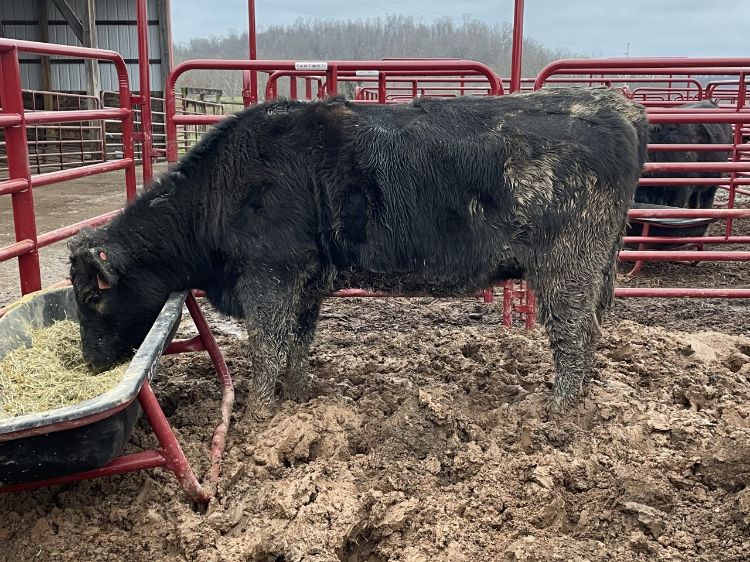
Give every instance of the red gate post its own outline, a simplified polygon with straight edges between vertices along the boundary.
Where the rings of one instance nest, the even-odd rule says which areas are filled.
[[[248,0],[248,19],[249,27],[248,31],[249,47],[249,56],[250,60],[257,60],[256,29],[256,19],[255,0]],[[254,69],[242,74],[244,79],[245,75],[249,82],[249,90],[250,94],[249,98],[250,104],[254,104],[258,102],[258,92],[257,73]]]
[[[242,91],[243,107],[248,107],[253,104],[253,99],[251,81],[251,71],[243,71],[242,78]]]
[[[526,286],[526,299],[525,322],[525,327],[527,330],[531,329],[534,325],[536,318],[536,301],[534,293]]]
[[[326,74],[326,88],[328,96],[336,96],[338,92],[337,88],[338,84],[338,68],[336,64],[329,64]]]
[[[25,188],[11,193],[16,239],[16,243],[7,249],[2,258],[18,257],[21,292],[25,294],[42,289],[34,206],[28,158],[28,151],[19,65],[17,48],[11,47],[0,51],[0,102],[2,106],[2,124],[4,128],[10,180],[25,182]]]
[[[522,63],[524,0],[515,0],[512,45],[512,57],[511,66],[510,89],[511,93],[520,93],[521,85]]]
[[[139,102],[141,110],[141,130],[143,177],[144,186],[151,183],[153,176],[152,124],[150,81],[148,38],[148,23],[147,0],[137,0],[137,24],[139,67]]]
[[[740,71],[738,79],[738,87],[737,110],[738,114],[743,109],[746,99],[746,86],[745,88],[746,75],[745,71]],[[738,148],[742,143],[742,127],[739,122],[735,124],[734,133],[734,146],[732,152],[732,162],[741,162],[740,152]],[[738,176],[737,172],[733,171],[730,175],[729,196],[728,208],[733,208],[736,195],[737,180]],[[731,217],[726,224],[726,237],[731,236],[733,223]]]
[[[513,296],[513,280],[504,280],[502,284],[503,290],[503,298],[502,315],[503,325],[507,328],[512,328]]]

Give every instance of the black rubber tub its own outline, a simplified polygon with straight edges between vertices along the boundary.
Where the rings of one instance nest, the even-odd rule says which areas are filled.
[[[712,218],[660,218],[646,218],[632,219],[627,230],[627,236],[642,236],[643,228],[644,223],[649,225],[649,236],[680,237],[701,237],[705,235],[710,224],[718,219]],[[640,203],[633,203],[631,209],[667,209],[672,210],[681,208],[677,207]]]
[[[72,474],[102,467],[122,453],[141,410],[136,396],[146,380],[151,380],[157,368],[159,357],[174,336],[181,320],[182,307],[188,292],[171,294],[146,338],[129,365],[123,379],[116,387],[102,395],[75,405],[40,413],[0,419],[0,485],[22,483]],[[39,292],[26,297],[0,319],[0,358],[21,345],[30,346],[30,330],[42,328],[60,320],[78,320],[72,287]]]

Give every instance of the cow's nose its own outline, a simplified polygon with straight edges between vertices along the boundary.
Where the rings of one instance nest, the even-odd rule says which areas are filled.
[[[102,356],[95,354],[88,354],[84,353],[84,359],[89,368],[93,373],[97,374],[105,371],[113,367],[113,362],[106,358]]]

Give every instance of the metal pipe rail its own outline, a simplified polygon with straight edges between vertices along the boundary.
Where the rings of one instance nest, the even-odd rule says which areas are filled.
[[[59,111],[35,111],[25,113],[24,120],[27,125],[34,125],[56,123],[88,121],[99,120],[121,120],[130,115],[130,108],[120,108],[89,110]]]
[[[705,88],[705,96],[710,99],[717,95],[728,96],[732,96],[736,99],[739,94],[740,88],[740,80],[715,80],[708,83]],[[744,82],[746,98],[748,93],[750,93],[750,83]],[[726,88],[728,86],[733,87],[732,89]]]
[[[609,59],[562,59],[549,64],[537,75],[534,84],[534,89],[540,89],[549,77],[556,74],[571,74],[594,73],[603,75],[628,73],[633,74],[663,75],[674,74],[711,74],[724,75],[750,71],[750,58],[613,58]]]
[[[488,88],[494,91],[488,95],[500,95],[504,93],[502,82],[489,68],[469,70],[463,72],[454,70],[449,66],[444,70],[427,68],[420,70],[413,67],[403,68],[394,68],[387,70],[361,68],[347,69],[339,67],[337,74],[337,81],[349,81],[378,82],[380,91],[384,92],[385,85],[391,77],[396,81],[411,81],[432,78],[439,81],[438,77],[444,77],[446,81],[460,81],[464,79],[454,75],[459,74],[465,75],[467,79],[473,76],[484,76],[483,80],[488,84]],[[278,95],[278,80],[283,77],[318,77],[327,76],[325,69],[312,70],[296,70],[278,70],[270,73],[266,86],[265,93],[266,99],[275,99]],[[386,62],[396,62],[402,65],[405,61],[427,63],[438,61],[442,63],[467,63],[481,64],[459,59],[385,59]],[[494,89],[494,82],[488,78],[487,70],[498,79],[497,89]],[[327,88],[325,83],[321,89],[325,95]],[[394,78],[398,76],[403,77],[399,80]]]
[[[703,245],[708,244],[750,244],[750,236],[733,236],[729,237],[723,236],[697,236],[695,237],[680,237],[679,242],[684,245],[695,244],[699,244]],[[626,244],[666,244],[675,245],[675,237],[663,236],[650,236],[625,236],[622,241]]]
[[[286,60],[226,60],[196,59],[177,64],[168,75],[165,88],[167,132],[167,160],[174,163],[177,159],[175,86],[177,79],[188,70],[226,70],[263,72],[304,70],[323,71],[326,75],[326,94],[335,95],[338,72],[357,71],[408,71],[415,73],[426,71],[446,71],[452,74],[477,73],[486,76],[493,94],[499,94],[503,92],[500,79],[488,66],[474,61],[454,60],[413,60],[403,61],[399,60],[377,61],[319,61],[305,62]]]
[[[16,239],[15,243],[0,249],[0,262],[18,257],[21,292],[25,294],[41,289],[41,275],[38,250],[42,247],[71,236],[85,226],[100,224],[111,217],[112,213],[40,235],[37,231],[33,199],[33,188],[114,170],[125,170],[126,195],[130,200],[136,195],[136,180],[133,153],[133,127],[130,92],[126,65],[121,56],[113,51],[0,38],[0,74],[3,78],[0,84],[0,123],[5,132],[9,180],[0,181],[0,195],[11,195]],[[120,108],[65,111],[25,111],[23,102],[18,52],[112,61],[117,73]],[[30,170],[27,129],[28,125],[96,120],[115,119],[121,121],[124,138],[124,154],[121,160],[32,175]]]
[[[663,186],[696,185],[707,185],[705,186],[720,185],[730,186],[750,185],[750,178],[704,178],[674,177],[672,178],[640,178],[639,183],[640,186],[654,186],[658,185]]]

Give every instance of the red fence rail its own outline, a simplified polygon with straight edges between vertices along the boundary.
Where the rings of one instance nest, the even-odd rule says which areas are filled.
[[[338,71],[337,82],[364,84],[374,83],[373,86],[362,87],[354,92],[367,91],[355,97],[356,101],[376,101],[380,103],[387,103],[387,97],[404,91],[404,87],[398,84],[408,84],[409,99],[422,95],[428,92],[433,95],[437,92],[454,95],[463,95],[467,92],[473,91],[480,92],[484,95],[497,95],[506,92],[501,79],[497,77],[500,83],[499,90],[495,90],[483,72],[457,72],[449,68],[442,70],[424,70],[417,72],[410,70],[396,70],[384,71],[372,70]],[[316,96],[324,97],[328,90],[324,71],[279,71],[270,73],[265,90],[265,99],[275,99],[278,95],[278,80],[289,77],[291,97],[295,98],[296,79],[302,77],[306,79],[315,78],[320,81]],[[306,100],[311,97],[308,90]]]

